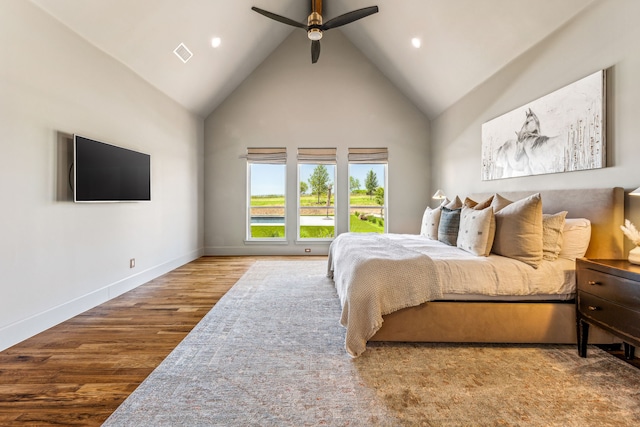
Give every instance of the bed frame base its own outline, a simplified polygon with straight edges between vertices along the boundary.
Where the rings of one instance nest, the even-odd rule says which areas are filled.
[[[449,302],[439,301],[426,303],[419,306],[411,307],[383,316],[383,326],[369,341],[377,341],[481,343],[526,343],[577,344],[575,308],[575,303],[568,302],[558,303],[534,302]],[[589,340],[591,344],[618,344],[620,340],[600,329],[594,329],[592,334],[590,330]]]

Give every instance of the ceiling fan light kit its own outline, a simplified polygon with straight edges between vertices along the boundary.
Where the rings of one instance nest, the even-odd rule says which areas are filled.
[[[308,38],[313,41],[317,41],[321,39],[323,35],[322,31],[320,29],[316,28],[313,28],[308,31]]]
[[[324,31],[342,26],[363,18],[378,12],[379,10],[377,6],[368,7],[352,11],[331,19],[323,24],[322,11],[322,0],[311,0],[311,6],[312,10],[307,20],[307,24],[302,23],[282,16],[253,6],[252,10],[276,21],[299,28],[304,29],[307,33],[308,38],[312,41],[311,50],[312,63],[316,63],[319,57],[320,51],[320,40],[322,39]]]

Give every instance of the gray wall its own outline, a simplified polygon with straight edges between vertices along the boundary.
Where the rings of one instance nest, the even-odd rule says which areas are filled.
[[[296,151],[298,147],[338,147],[337,204],[346,207],[348,183],[347,148],[352,147],[389,147],[388,184],[389,206],[388,231],[399,233],[417,233],[426,198],[424,194],[429,188],[429,123],[425,116],[405,97],[336,29],[326,33],[322,41],[322,51],[318,64],[310,64],[309,42],[303,33],[294,31],[283,43],[205,122],[205,253],[218,255],[241,254],[303,254],[304,245],[295,244],[296,210]],[[286,146],[288,151],[288,179],[287,194],[291,195],[287,210],[288,242],[284,244],[244,244],[246,217],[246,161],[240,158],[249,146],[279,147]],[[338,219],[338,232],[348,231],[348,217],[346,208]],[[312,245],[312,254],[326,253],[328,244]]]
[[[199,256],[203,245],[203,185],[202,162],[204,120],[188,112],[142,80],[121,64],[90,45],[29,2],[25,1],[2,1],[0,5],[0,142],[0,230],[0,350],[7,347]],[[60,135],[76,133],[150,154],[152,158],[152,180],[153,200],[148,203],[77,204],[69,201],[67,143]],[[137,258],[137,268],[129,269],[129,258]]]
[[[637,23],[640,12],[640,2],[636,0],[604,0],[594,4],[564,27],[509,65],[433,121],[431,136],[435,182],[433,188],[441,188],[449,195],[514,190],[599,187],[618,186],[630,191],[640,186],[640,144],[638,140],[640,133],[640,27]],[[607,120],[608,167],[603,169],[485,181],[480,180],[481,162],[481,124],[590,74],[600,69],[608,69]],[[626,216],[640,226],[640,198],[626,196]]]

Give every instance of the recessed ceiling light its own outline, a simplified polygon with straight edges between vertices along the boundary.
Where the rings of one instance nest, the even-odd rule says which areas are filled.
[[[412,38],[411,42],[414,48],[420,48],[421,46],[421,40],[418,38]]]
[[[219,47],[221,43],[221,39],[218,37],[214,37],[213,39],[212,37],[211,44],[213,48],[215,48]]]

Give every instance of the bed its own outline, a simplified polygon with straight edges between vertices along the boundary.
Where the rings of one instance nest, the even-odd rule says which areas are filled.
[[[565,276],[565,285],[555,290],[545,289],[545,277],[533,277],[539,289],[529,292],[529,285],[511,295],[496,289],[488,296],[469,289],[466,294],[457,290],[455,283],[439,283],[443,267],[423,236],[390,234],[379,238],[367,237],[357,245],[346,236],[336,238],[330,249],[328,275],[334,279],[343,308],[342,322],[347,328],[346,350],[355,358],[365,350],[367,341],[533,343],[576,343],[575,302],[575,260],[555,261],[552,274]],[[590,222],[591,236],[585,256],[589,258],[611,259],[623,257],[623,236],[618,226],[624,222],[624,193],[622,188],[614,188],[505,192],[498,193],[505,198],[514,201],[528,198],[537,193],[541,199],[543,213],[550,214],[567,211],[566,218],[587,218]],[[358,313],[368,311],[361,300],[369,298],[369,291],[362,292],[360,296],[347,296],[347,292],[337,288],[344,287],[345,278],[369,282],[375,276],[378,281],[395,282],[386,284],[394,291],[383,297],[389,300],[398,297],[397,290],[408,288],[407,294],[414,296],[419,293],[424,302],[410,298],[406,303],[399,300],[390,305],[394,310],[383,310],[380,320],[372,316],[359,320],[365,329],[356,336],[350,332],[349,317],[356,318]],[[367,258],[369,251],[375,257],[384,253],[383,260],[372,263],[380,267],[376,273],[368,269],[350,270],[346,262],[338,262],[349,252],[356,258]],[[420,270],[410,267],[396,268],[398,260],[416,255],[415,263],[429,264],[429,268]],[[611,343],[619,341],[599,329],[589,340],[593,343]],[[488,257],[475,257],[481,263],[490,258],[506,264],[513,261],[492,255]],[[485,200],[493,194],[479,193],[468,195],[473,200]],[[519,268],[538,274],[549,266],[540,264],[540,268]],[[459,274],[476,275],[472,267],[464,266]],[[434,264],[421,258],[416,253],[428,254]],[[412,285],[426,281],[436,283],[426,287]],[[520,282],[517,275],[501,281]],[[519,259],[511,269],[518,269]],[[444,248],[450,251],[458,248]]]

